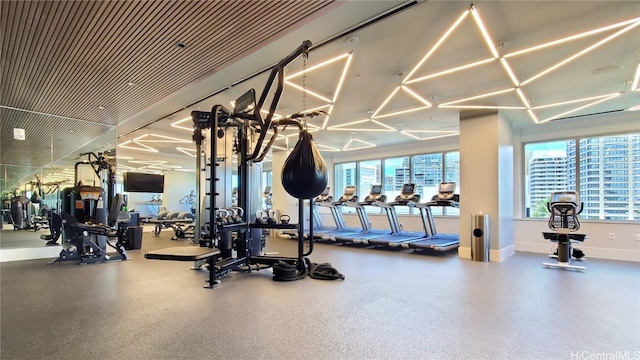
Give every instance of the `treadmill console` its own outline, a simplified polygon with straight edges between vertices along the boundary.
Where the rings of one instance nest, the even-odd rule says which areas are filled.
[[[444,182],[439,185],[439,191],[436,197],[440,200],[449,200],[453,199],[456,187],[456,183],[454,182]]]
[[[431,200],[424,205],[429,206],[454,207],[456,208],[459,207],[459,194],[455,194],[456,186],[456,182],[444,182],[440,184],[438,194],[434,195]]]
[[[382,194],[382,185],[372,185],[371,187],[370,194],[365,198],[364,203],[370,205],[376,202],[386,202],[386,196]]]
[[[397,196],[393,205],[405,205],[410,202],[419,202],[420,195],[415,194],[416,187],[414,183],[408,183],[403,185],[401,192],[401,194]]]
[[[356,186],[347,186],[344,191],[343,196],[339,199],[338,203],[351,202],[357,202],[358,197],[356,194]]]
[[[318,203],[319,202],[323,203],[326,202],[332,202],[333,197],[329,195],[330,187],[326,187],[320,195],[318,195],[314,201],[314,202]]]

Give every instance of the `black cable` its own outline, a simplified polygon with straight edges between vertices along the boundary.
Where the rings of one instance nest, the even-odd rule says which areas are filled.
[[[345,276],[340,273],[328,263],[316,264],[318,263],[309,263],[309,276],[314,279],[323,280],[344,280]]]
[[[311,263],[308,258],[304,258],[305,264],[304,270],[300,271],[296,265],[281,262],[273,265],[273,281],[293,281],[302,279],[308,275],[313,279],[324,280],[344,280],[345,276],[340,273],[328,263],[324,263],[320,264],[316,263]]]
[[[308,273],[305,266],[304,270],[299,272],[297,265],[289,264],[284,262],[280,262],[272,265],[273,271],[273,281],[293,281],[303,279]]]

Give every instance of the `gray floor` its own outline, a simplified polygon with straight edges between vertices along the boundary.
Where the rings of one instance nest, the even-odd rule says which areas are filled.
[[[15,248],[38,247],[45,246],[46,241],[39,238],[42,235],[46,235],[50,234],[49,229],[45,229],[39,228],[36,232],[32,229],[27,229],[15,231],[12,225],[4,223],[2,231],[0,229],[0,249],[5,248]]]
[[[640,264],[597,260],[588,261],[588,271],[581,273],[541,268],[540,263],[546,258],[538,254],[518,253],[502,263],[477,263],[460,260],[454,255],[438,257],[391,251],[344,247],[319,244],[310,258],[314,262],[329,262],[347,277],[345,281],[337,282],[308,279],[289,283],[272,282],[270,269],[251,274],[230,274],[216,290],[204,289],[205,272],[189,271],[190,263],[144,260],[143,251],[177,245],[167,230],[158,239],[145,232],[142,251],[132,251],[131,261],[81,266],[68,263],[48,265],[43,259],[0,264],[1,276],[1,359],[14,359],[400,359],[582,359],[593,354],[640,351]],[[273,238],[269,249],[284,253],[295,251],[295,241]]]

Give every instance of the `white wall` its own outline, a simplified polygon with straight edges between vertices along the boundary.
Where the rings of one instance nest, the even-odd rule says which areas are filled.
[[[522,129],[513,129],[512,139],[513,145],[513,238],[515,250],[548,254],[553,245],[542,238],[541,232],[547,231],[547,220],[527,219],[523,218],[523,198],[524,194],[523,171],[524,156],[522,152],[523,143],[563,139],[574,137],[631,132],[638,131],[640,123],[638,113],[624,112],[564,121],[552,122]],[[586,251],[586,257],[633,261],[640,262],[640,241],[635,238],[640,235],[640,225],[636,222],[582,220],[580,232],[589,235],[584,244],[577,246]],[[371,148],[361,151],[356,151],[324,154],[331,175],[335,163],[401,156],[407,155],[455,150],[459,149],[458,136],[388,147]],[[460,233],[459,217],[436,217],[437,230],[442,233]],[[421,230],[421,223],[418,215],[398,215],[406,230]],[[388,228],[387,218],[382,215],[369,214],[374,227]],[[348,226],[358,226],[359,222],[355,214],[344,214]],[[321,217],[326,224],[334,224],[329,213],[322,211]],[[274,162],[274,184],[280,175]],[[608,233],[615,233],[615,240],[608,240]],[[462,194],[464,203],[466,197]]]
[[[168,210],[177,212],[190,211],[189,205],[185,204],[180,204],[180,202],[184,197],[192,192],[195,194],[195,173],[176,171],[164,171],[164,192],[162,196],[162,206]]]
[[[584,243],[575,246],[586,252],[587,258],[598,258],[640,262],[640,241],[635,240],[635,234],[640,233],[640,225],[621,222],[604,222],[582,221],[580,232],[589,235]],[[514,243],[516,251],[530,252],[544,254],[551,254],[553,244],[542,237],[542,231],[548,231],[547,220],[529,219],[515,219],[514,224]],[[458,234],[460,227],[458,217],[441,217],[435,216],[435,220],[438,233]],[[405,230],[414,231],[422,231],[422,225],[418,215],[398,215]],[[385,216],[380,214],[368,214],[374,228],[386,229],[390,226]],[[359,226],[359,221],[356,214],[344,214],[345,219],[348,226]],[[321,217],[324,225],[334,225],[330,214],[321,208]],[[615,233],[615,240],[608,240],[608,233]],[[470,241],[470,234],[467,238],[462,240]],[[545,257],[541,256],[541,262]]]

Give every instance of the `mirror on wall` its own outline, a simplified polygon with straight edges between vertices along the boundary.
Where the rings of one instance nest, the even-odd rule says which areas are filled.
[[[80,154],[88,152],[102,152],[115,147],[115,126],[106,123],[92,122],[3,107],[0,107],[0,194],[2,226],[0,230],[0,249],[43,247],[48,243],[40,237],[50,234],[48,218],[41,209],[61,210],[61,191],[66,187],[73,186],[76,180],[75,164],[88,156]],[[56,245],[63,243],[60,237]],[[111,155],[115,156],[114,149]]]

